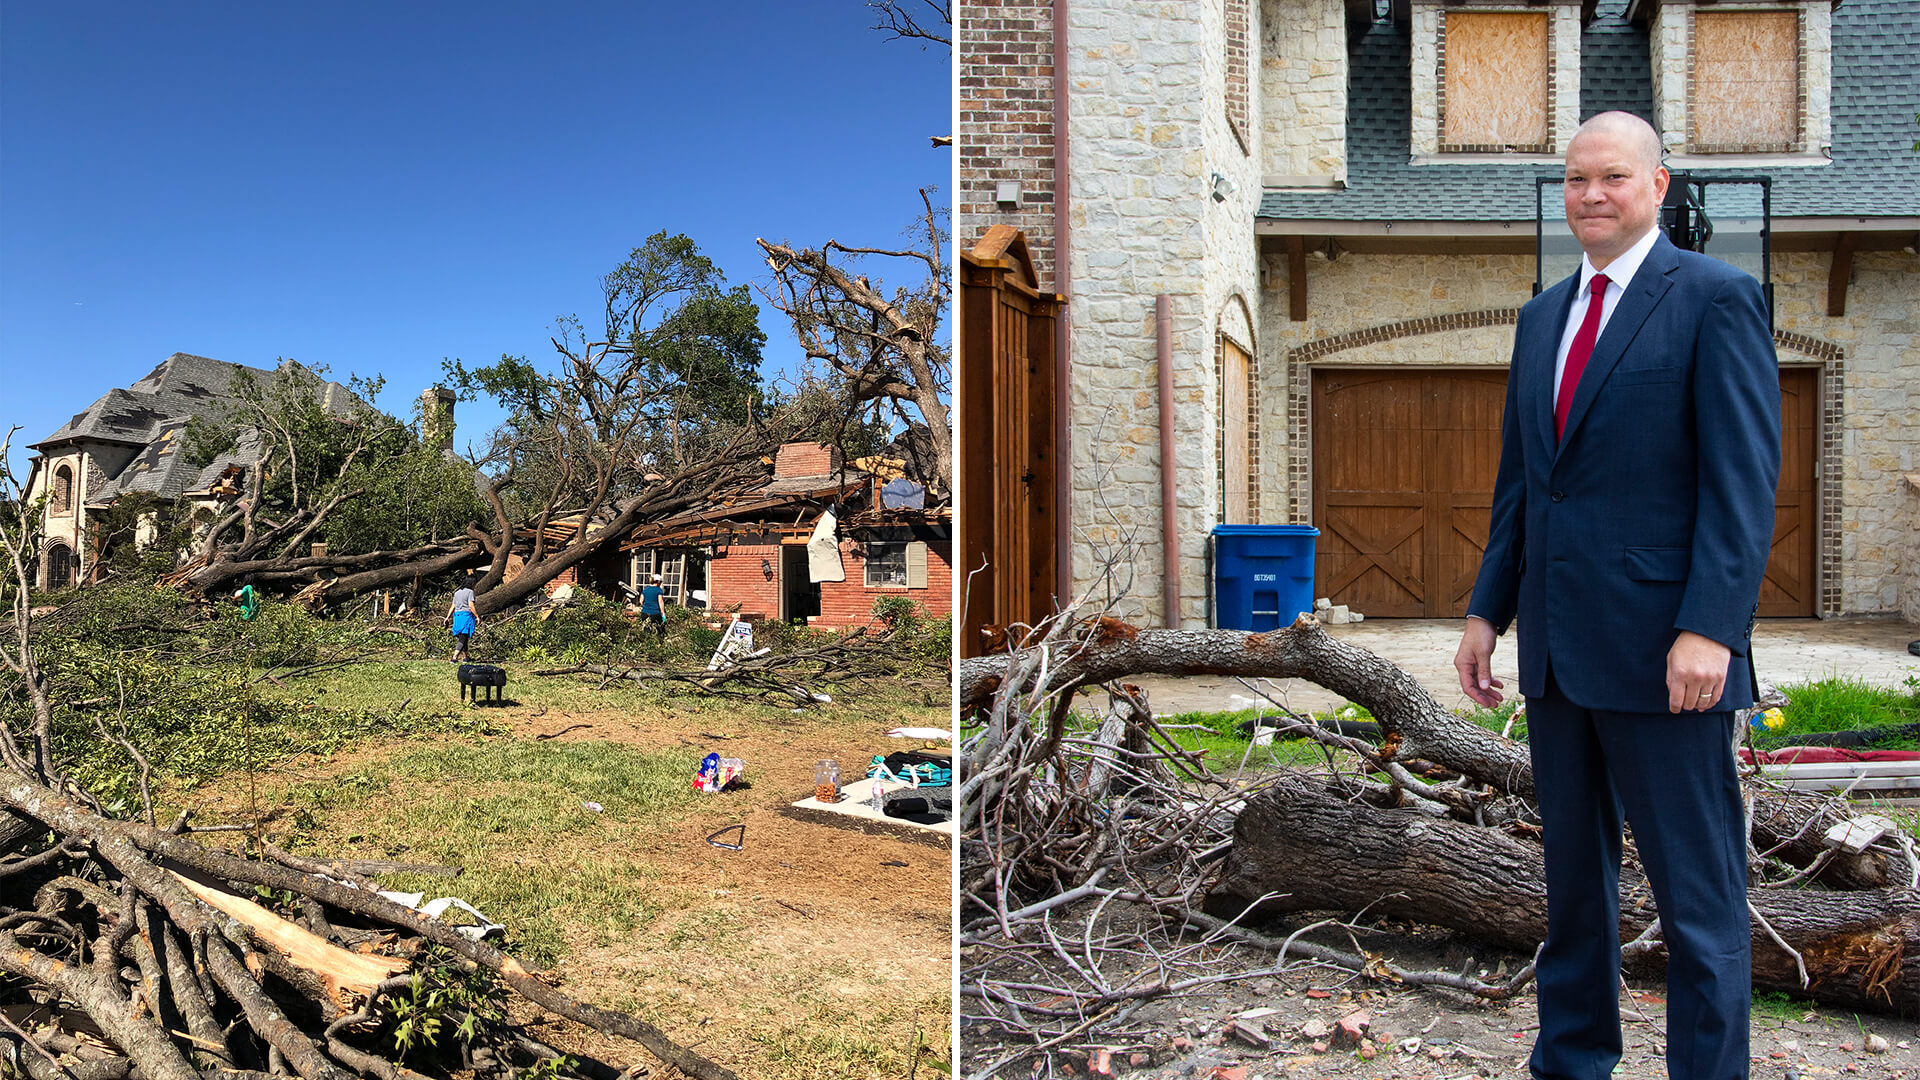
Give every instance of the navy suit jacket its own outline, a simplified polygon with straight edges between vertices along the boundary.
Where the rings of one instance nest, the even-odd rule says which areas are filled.
[[[1751,706],[1748,651],[1753,615],[1773,536],[1780,453],[1780,401],[1777,362],[1762,292],[1754,278],[1718,260],[1678,249],[1662,235],[1622,293],[1576,388],[1563,438],[1555,445],[1553,385],[1558,347],[1579,281],[1577,272],[1527,303],[1518,318],[1488,542],[1469,608],[1503,634],[1517,617],[1521,694],[1543,696],[1549,667],[1562,693],[1577,705],[1610,712],[1667,712],[1666,656],[1679,631],[1692,630],[1731,648],[1733,655],[1719,709]]]

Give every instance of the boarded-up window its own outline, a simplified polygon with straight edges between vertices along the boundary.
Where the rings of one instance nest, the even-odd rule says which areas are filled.
[[[1448,11],[1444,17],[1440,54],[1441,140],[1443,150],[1513,150],[1548,152],[1548,120],[1551,102],[1547,13]]]
[[[1796,11],[1697,13],[1694,29],[1694,69],[1691,106],[1692,150],[1707,152],[1774,152],[1794,149],[1799,137],[1799,25]]]
[[[1220,340],[1222,501],[1220,521],[1224,524],[1252,523],[1250,434],[1252,429],[1250,403],[1251,376],[1249,354],[1222,336]]]

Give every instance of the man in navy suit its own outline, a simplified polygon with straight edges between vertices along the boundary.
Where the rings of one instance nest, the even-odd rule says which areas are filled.
[[[1618,888],[1624,816],[1655,894],[1668,960],[1667,1061],[1671,1080],[1724,1080],[1747,1077],[1750,944],[1742,802],[1732,750],[1737,710],[1753,703],[1747,644],[1772,534],[1780,453],[1777,363],[1762,291],[1752,277],[1716,260],[1674,247],[1656,225],[1668,183],[1655,130],[1629,113],[1603,113],[1584,123],[1567,149],[1564,194],[1567,219],[1585,254],[1580,272],[1536,296],[1519,314],[1489,536],[1455,665],[1467,696],[1487,707],[1503,700],[1490,663],[1497,636],[1517,621],[1520,678],[1545,845],[1549,927],[1537,971],[1540,1029],[1529,1065],[1540,1080],[1604,1080],[1620,1058]]]

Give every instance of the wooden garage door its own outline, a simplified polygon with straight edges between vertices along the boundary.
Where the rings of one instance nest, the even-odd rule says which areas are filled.
[[[1817,496],[1816,463],[1818,456],[1818,368],[1790,368],[1781,370],[1782,420],[1782,461],[1772,551],[1761,590],[1759,614],[1768,617],[1811,617],[1816,615]]]
[[[1316,549],[1316,593],[1372,617],[1459,617],[1465,613],[1487,535],[1505,391],[1505,371],[1419,372],[1315,371],[1312,387],[1313,520],[1322,531]],[[1816,613],[1818,369],[1792,368],[1781,370],[1783,460],[1771,557],[1760,597],[1761,616],[1812,616]]]
[[[1372,617],[1448,617],[1464,615],[1486,539],[1499,449],[1506,376],[1505,370],[1454,372],[1316,371],[1313,379],[1312,424],[1315,480],[1313,522],[1322,532],[1316,548],[1316,593]]]

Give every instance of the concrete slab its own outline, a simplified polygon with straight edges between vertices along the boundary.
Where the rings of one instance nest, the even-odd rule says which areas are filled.
[[[1797,619],[1762,620],[1756,628],[1754,650],[1760,679],[1774,684],[1800,682],[1839,674],[1853,676],[1875,686],[1900,687],[1908,677],[1920,678],[1920,658],[1907,653],[1908,642],[1920,639],[1920,625],[1893,617],[1853,616],[1825,620]],[[1443,704],[1453,709],[1472,705],[1461,691],[1451,662],[1462,632],[1460,619],[1370,619],[1362,623],[1327,626],[1328,634],[1371,651],[1407,671]],[[1156,716],[1193,711],[1232,711],[1266,704],[1237,679],[1209,676],[1178,678],[1150,676],[1128,680],[1144,687]],[[1271,681],[1268,691],[1294,711],[1311,712],[1338,707],[1345,699],[1311,683],[1293,679]],[[1509,697],[1517,690],[1518,668],[1513,635],[1503,636],[1494,656],[1495,672],[1507,685]]]
[[[824,803],[811,796],[790,804],[787,810],[788,816],[818,824],[876,834],[892,835],[902,839],[951,846],[957,828],[953,820],[931,825],[886,816],[874,810],[871,805],[874,786],[878,786],[883,794],[910,788],[909,783],[861,777],[842,784],[842,800],[835,803]]]

